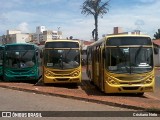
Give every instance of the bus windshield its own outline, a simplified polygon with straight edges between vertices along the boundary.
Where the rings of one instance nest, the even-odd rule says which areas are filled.
[[[24,68],[33,67],[35,64],[35,58],[36,60],[35,56],[35,52],[32,50],[19,51],[18,49],[18,51],[14,50],[15,51],[6,51],[5,54],[6,58],[5,56],[5,66],[9,68]]]
[[[153,70],[153,58],[152,43],[150,38],[148,37],[131,36],[125,37],[121,36],[123,37],[118,37],[108,38],[106,42],[106,48],[105,52],[106,56],[106,69],[107,69],[112,72],[119,73],[131,73],[129,74],[137,73],[141,73],[148,72],[152,70]]]
[[[68,48],[70,49],[46,49],[45,52],[45,66],[50,68],[59,69],[65,69],[78,68],[76,67],[80,66],[80,51],[76,49]]]
[[[107,47],[106,50],[105,55],[106,53],[106,69],[112,72],[119,73],[127,73],[131,74],[136,73],[142,73],[150,71],[153,69],[153,55],[152,48],[150,47],[145,47],[142,46],[138,47]]]

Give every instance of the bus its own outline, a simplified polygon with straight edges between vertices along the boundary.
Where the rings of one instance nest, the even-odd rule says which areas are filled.
[[[43,66],[43,80],[44,84],[51,83],[73,83],[77,85],[79,83],[81,83],[81,51],[80,44],[78,40],[48,40],[47,42],[46,40],[45,46],[43,52],[44,65]]]
[[[3,72],[3,58],[4,46],[0,46],[0,77],[2,80]]]
[[[106,36],[102,39],[95,42],[89,46],[87,48],[87,65],[86,72],[90,80],[90,82],[97,86],[100,90],[106,93],[135,93],[138,95],[143,95],[145,91],[146,92],[153,92],[154,90],[155,79],[154,72],[153,51],[153,47],[151,39],[148,35],[130,35],[126,34],[126,35],[122,34],[124,35],[112,35]]]
[[[42,62],[40,56],[40,51],[39,47],[33,44],[23,43],[14,43],[12,44],[6,44],[4,48],[4,71],[3,80],[6,81],[31,81],[36,82],[42,75],[42,65],[41,67]]]

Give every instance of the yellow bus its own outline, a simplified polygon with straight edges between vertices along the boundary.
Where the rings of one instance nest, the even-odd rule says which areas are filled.
[[[50,40],[46,41],[43,53],[44,62],[43,69],[43,82],[46,83],[73,83],[77,84],[81,82],[81,72],[82,74],[81,67],[81,49],[80,44],[78,40]]]
[[[143,95],[145,91],[146,92],[152,92],[154,89],[155,80],[154,73],[153,52],[153,47],[150,36],[144,35],[131,35],[125,34],[127,35],[114,35],[106,36],[102,39],[95,42],[89,46],[88,45],[87,52],[87,66],[86,71],[88,76],[92,83],[99,87],[101,91],[103,91],[106,93],[135,93],[139,95]]]

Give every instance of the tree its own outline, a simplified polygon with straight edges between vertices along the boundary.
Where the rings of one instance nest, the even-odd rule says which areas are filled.
[[[160,39],[160,29],[157,30],[159,31],[155,33],[154,36],[155,39]]]
[[[95,24],[95,28],[92,32],[93,39],[94,37],[96,42],[98,39],[98,17],[101,16],[101,19],[105,13],[106,14],[109,10],[107,7],[109,4],[109,0],[105,2],[102,2],[102,0],[85,0],[83,4],[81,9],[82,9],[81,13],[84,14],[88,15],[92,15],[94,16]]]

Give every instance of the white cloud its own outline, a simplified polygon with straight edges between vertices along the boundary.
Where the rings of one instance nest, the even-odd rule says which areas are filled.
[[[17,28],[18,29],[25,33],[28,33],[29,32],[28,25],[26,22],[23,22],[19,24]]]
[[[1,8],[7,9],[10,8],[16,7],[22,5],[24,1],[22,0],[0,0]]]
[[[130,7],[131,6],[121,9],[123,8],[110,9],[109,13],[105,15],[103,19],[99,19],[99,36],[100,38],[102,34],[111,33],[113,32],[113,27],[117,26],[122,27],[124,31],[132,31],[138,28],[143,32],[148,34],[152,37],[155,32],[160,26],[160,21],[159,23],[160,18],[159,15],[160,11],[159,7],[160,5],[160,1],[158,0],[154,3],[149,5],[142,4],[138,6],[134,6]],[[152,2],[150,0],[148,1]],[[143,2],[145,2],[144,0]]]
[[[63,33],[63,37],[65,38],[71,36],[73,36],[73,38],[78,39],[88,40],[92,39],[91,31],[94,29],[94,21],[95,20],[86,18],[84,19],[74,19],[76,20],[72,19],[70,22],[72,23],[70,24],[67,25],[67,24],[63,26],[62,27],[61,29]]]
[[[40,0],[33,0],[32,2],[33,6],[35,6],[32,11],[32,7],[27,11],[29,7],[28,5],[26,10],[25,5],[21,11],[22,6],[17,9],[10,10],[4,9],[7,11],[0,11],[2,13],[0,17],[0,27],[5,30],[10,29],[18,28],[22,30],[23,31],[31,32],[29,28],[35,31],[35,27],[38,25],[44,25],[48,28],[55,30],[58,28],[56,27],[61,27],[62,33],[63,31],[64,37],[68,37],[72,35],[75,38],[85,39],[87,40],[92,39],[91,31],[94,29],[94,20],[92,15],[88,16],[84,15],[81,14],[80,5],[82,5],[82,1],[72,0],[68,0],[68,2],[65,1],[66,5],[65,9],[61,9],[64,7],[61,6],[63,2],[59,0],[41,0],[41,3],[37,4],[34,4]],[[102,34],[111,33],[113,32],[113,27],[117,26],[122,27],[123,27],[124,31],[131,31],[136,29],[139,27],[142,31],[147,33],[151,35],[154,34],[154,30],[156,32],[160,24],[159,20],[160,20],[159,14],[160,12],[159,5],[160,7],[160,0],[137,0],[136,4],[130,4],[130,6],[125,5],[124,4],[123,9],[121,5],[115,7],[115,6],[110,5],[109,11],[110,12],[105,15],[104,15],[103,19],[99,18],[99,25],[98,23],[99,31],[99,38],[101,38]],[[3,7],[9,5],[10,7],[13,6],[17,2],[16,6],[19,5],[25,4],[26,0],[12,0],[10,4],[9,1],[2,1],[4,2]],[[57,6],[52,7],[49,3],[53,3],[54,1]],[[4,26],[3,22],[7,23],[7,25],[5,24]],[[42,7],[43,9],[39,9]],[[2,3],[1,0],[0,3]],[[43,3],[43,7],[42,6]]]
[[[140,2],[145,3],[152,3],[157,1],[155,0],[140,0]]]

